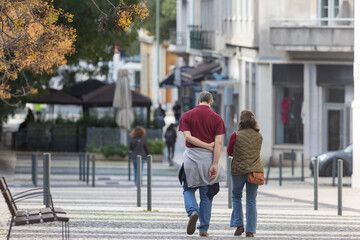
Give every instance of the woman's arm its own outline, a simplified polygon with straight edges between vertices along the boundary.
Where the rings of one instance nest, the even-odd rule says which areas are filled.
[[[132,152],[135,148],[135,144],[133,140],[133,138],[130,142],[129,150],[130,149]]]
[[[149,153],[149,149],[148,144],[146,139],[144,139],[144,148],[146,155],[149,155],[150,151]]]
[[[233,154],[233,147],[236,141],[236,133],[234,132],[231,136],[229,140],[228,146],[227,149],[228,156],[232,156]]]
[[[204,142],[197,138],[192,136],[190,131],[183,131],[184,136],[186,141],[198,147],[208,149],[209,151],[213,151],[215,143],[214,142],[210,143],[208,143]]]

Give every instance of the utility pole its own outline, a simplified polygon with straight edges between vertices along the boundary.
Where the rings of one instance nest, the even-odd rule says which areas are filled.
[[[360,188],[360,148],[357,146],[360,146],[360,5],[357,6],[360,2],[356,1],[354,4],[354,37],[355,35],[354,44],[354,100],[352,104],[353,116],[353,163],[352,184],[352,188]]]
[[[155,81],[156,85],[156,89],[158,90],[156,95],[157,99],[157,103],[160,103],[160,91],[159,87],[160,79],[160,0],[156,0],[156,79]]]

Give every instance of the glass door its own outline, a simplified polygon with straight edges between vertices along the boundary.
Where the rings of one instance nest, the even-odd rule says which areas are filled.
[[[325,130],[325,139],[327,151],[336,151],[345,147],[344,145],[345,135],[344,136],[345,128],[345,123],[344,108],[342,107],[329,107],[325,110],[326,114],[324,123],[326,123]]]

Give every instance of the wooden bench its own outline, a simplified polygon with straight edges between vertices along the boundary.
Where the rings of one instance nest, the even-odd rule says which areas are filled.
[[[62,223],[62,239],[69,239],[70,232],[69,227],[69,218],[64,210],[60,208],[54,208],[52,198],[50,193],[47,189],[43,188],[37,188],[18,193],[13,196],[10,191],[4,177],[1,177],[0,182],[0,189],[3,195],[12,217],[11,218],[7,239],[9,240],[13,224],[16,226],[31,224],[42,223],[49,222],[58,221]],[[48,196],[50,200],[50,207],[33,210],[19,210],[16,203],[21,201],[27,199],[35,197],[43,196],[44,194]]]

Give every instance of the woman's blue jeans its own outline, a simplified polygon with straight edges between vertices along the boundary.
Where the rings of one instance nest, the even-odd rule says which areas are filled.
[[[137,159],[132,159],[133,166],[134,172],[134,178],[135,184],[137,187]],[[142,159],[141,174],[141,179],[143,179],[143,172],[145,160],[146,159]]]
[[[232,176],[233,184],[232,195],[233,205],[233,209],[232,213],[230,226],[233,227],[244,226],[243,216],[242,203],[242,195],[244,186],[246,183],[246,228],[246,232],[256,233],[257,215],[256,200],[258,185],[251,183],[247,182],[247,174],[239,176]]]
[[[208,198],[207,194],[208,190],[208,186],[202,186],[193,188],[189,188],[187,184],[186,179],[183,185],[183,191],[185,207],[188,217],[190,217],[192,213],[197,212],[199,215],[200,225],[198,228],[200,232],[207,232],[208,230],[211,217],[212,202],[213,201]],[[200,208],[199,208],[195,195],[195,193],[197,189],[199,189],[200,195]]]

